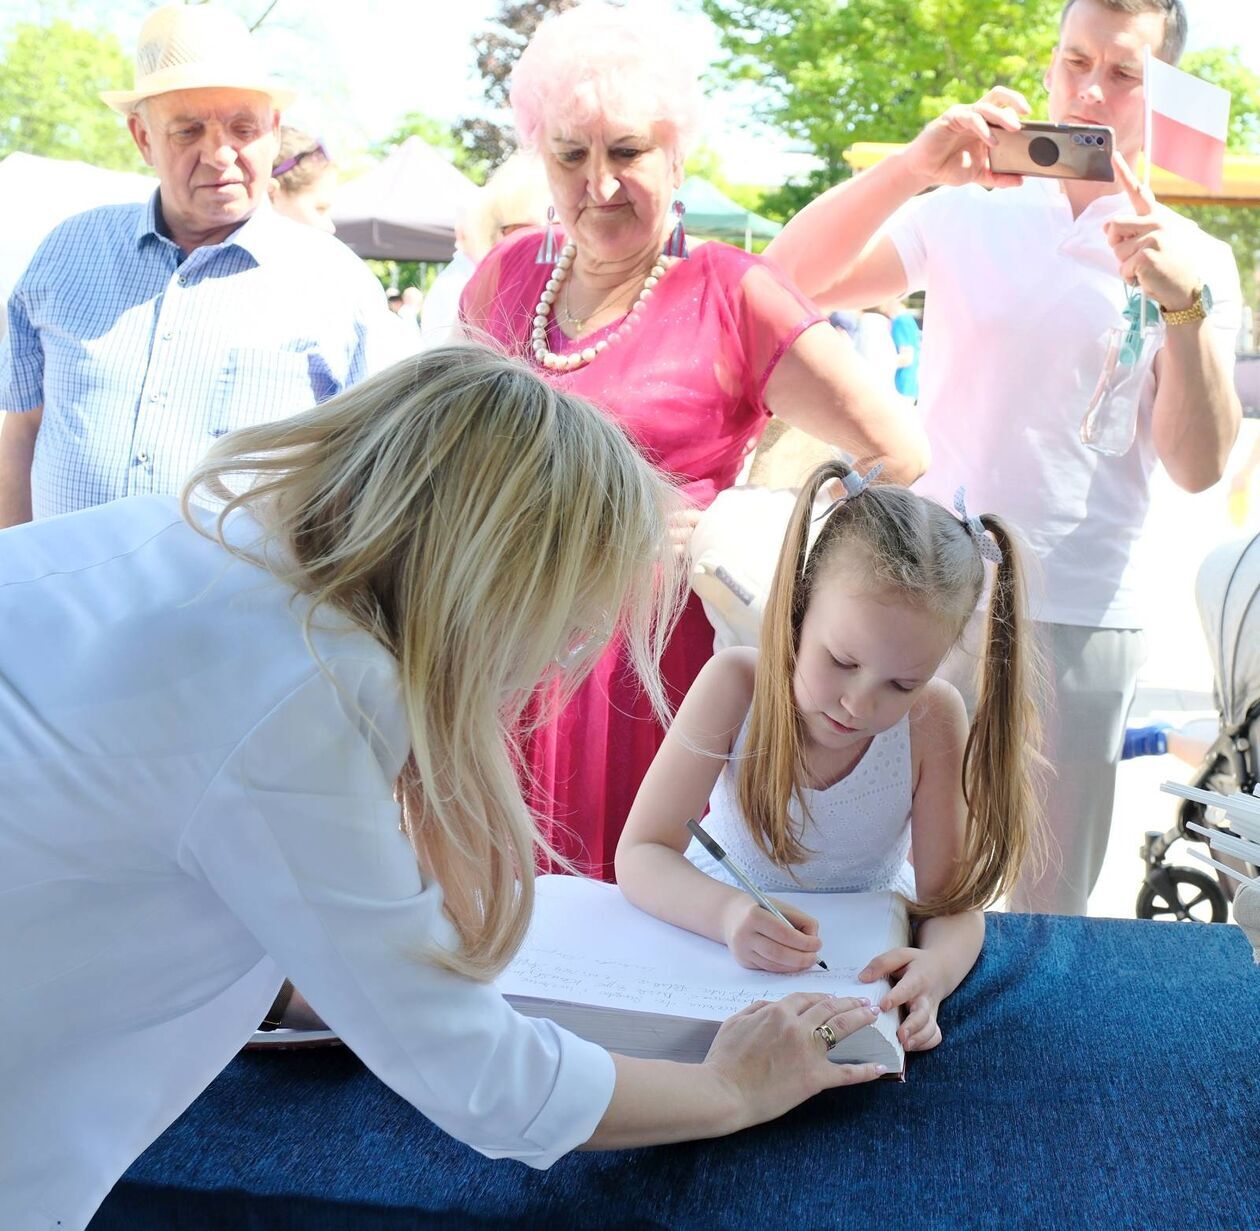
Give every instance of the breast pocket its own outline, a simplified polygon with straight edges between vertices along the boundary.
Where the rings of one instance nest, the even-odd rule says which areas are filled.
[[[228,353],[227,361],[219,374],[210,431],[211,436],[218,436],[238,428],[276,420],[307,410],[315,404],[320,366],[316,352],[297,352],[277,349],[233,348]]]

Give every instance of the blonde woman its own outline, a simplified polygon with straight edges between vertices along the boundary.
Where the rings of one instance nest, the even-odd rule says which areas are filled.
[[[480,261],[493,246],[520,230],[543,225],[547,217],[549,190],[545,174],[538,158],[525,153],[516,153],[500,165],[476,195],[456,223],[453,259],[440,272],[426,295],[420,320],[422,336],[428,346],[451,340],[458,330],[460,297]]]
[[[555,390],[519,364],[478,347],[457,345],[406,362],[301,416],[226,436],[194,474],[183,499],[139,497],[10,530],[0,540],[0,778],[0,1029],[6,1066],[0,1088],[0,1225],[82,1228],[126,1166],[199,1094],[248,1037],[287,973],[378,1076],[449,1132],[485,1154],[545,1167],[573,1147],[611,1148],[718,1135],[777,1115],[820,1089],[874,1078],[875,1068],[829,1065],[815,1028],[828,1024],[842,1036],[864,1021],[857,1002],[802,995],[743,1011],[723,1027],[705,1064],[688,1066],[613,1057],[546,1022],[519,1018],[488,984],[516,950],[531,913],[536,832],[518,789],[509,737],[534,686],[545,675],[573,688],[615,627],[659,705],[656,663],[677,602],[665,540],[672,493],[616,427],[582,400]]]

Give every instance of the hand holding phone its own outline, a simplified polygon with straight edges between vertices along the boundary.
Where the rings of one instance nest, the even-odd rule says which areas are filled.
[[[903,165],[920,190],[940,186],[958,186],[975,183],[987,188],[1017,186],[1021,181],[1018,174],[996,174],[990,169],[989,158],[994,132],[1000,130],[1017,130],[1023,117],[1031,112],[1027,100],[1018,92],[996,85],[974,103],[954,105],[930,122],[906,148]]]
[[[989,153],[989,164],[994,174],[1023,175],[1104,182],[1115,182],[1113,163],[1114,131],[1108,126],[1026,122],[1016,131],[993,127],[995,143]]]

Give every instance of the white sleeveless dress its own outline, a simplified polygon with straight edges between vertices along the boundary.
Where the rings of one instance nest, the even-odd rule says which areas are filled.
[[[770,862],[755,843],[738,808],[736,780],[746,733],[742,726],[729,758],[713,790],[704,827],[758,886],[770,892],[816,891],[845,892],[896,891],[915,899],[914,872],[910,864],[912,781],[908,714],[898,724],[873,738],[864,755],[844,779],[825,789],[804,791],[812,822],[802,830],[802,843],[811,853],[790,872]],[[737,884],[694,838],[684,854],[701,871],[725,883]],[[802,822],[798,803],[793,799],[789,812],[797,826]]]

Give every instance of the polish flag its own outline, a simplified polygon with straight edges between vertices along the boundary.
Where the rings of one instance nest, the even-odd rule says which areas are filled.
[[[1185,178],[1219,191],[1223,188],[1224,161],[1231,98],[1228,91],[1182,71],[1152,56],[1146,48],[1145,102],[1147,110],[1147,132],[1146,149],[1148,161]]]

